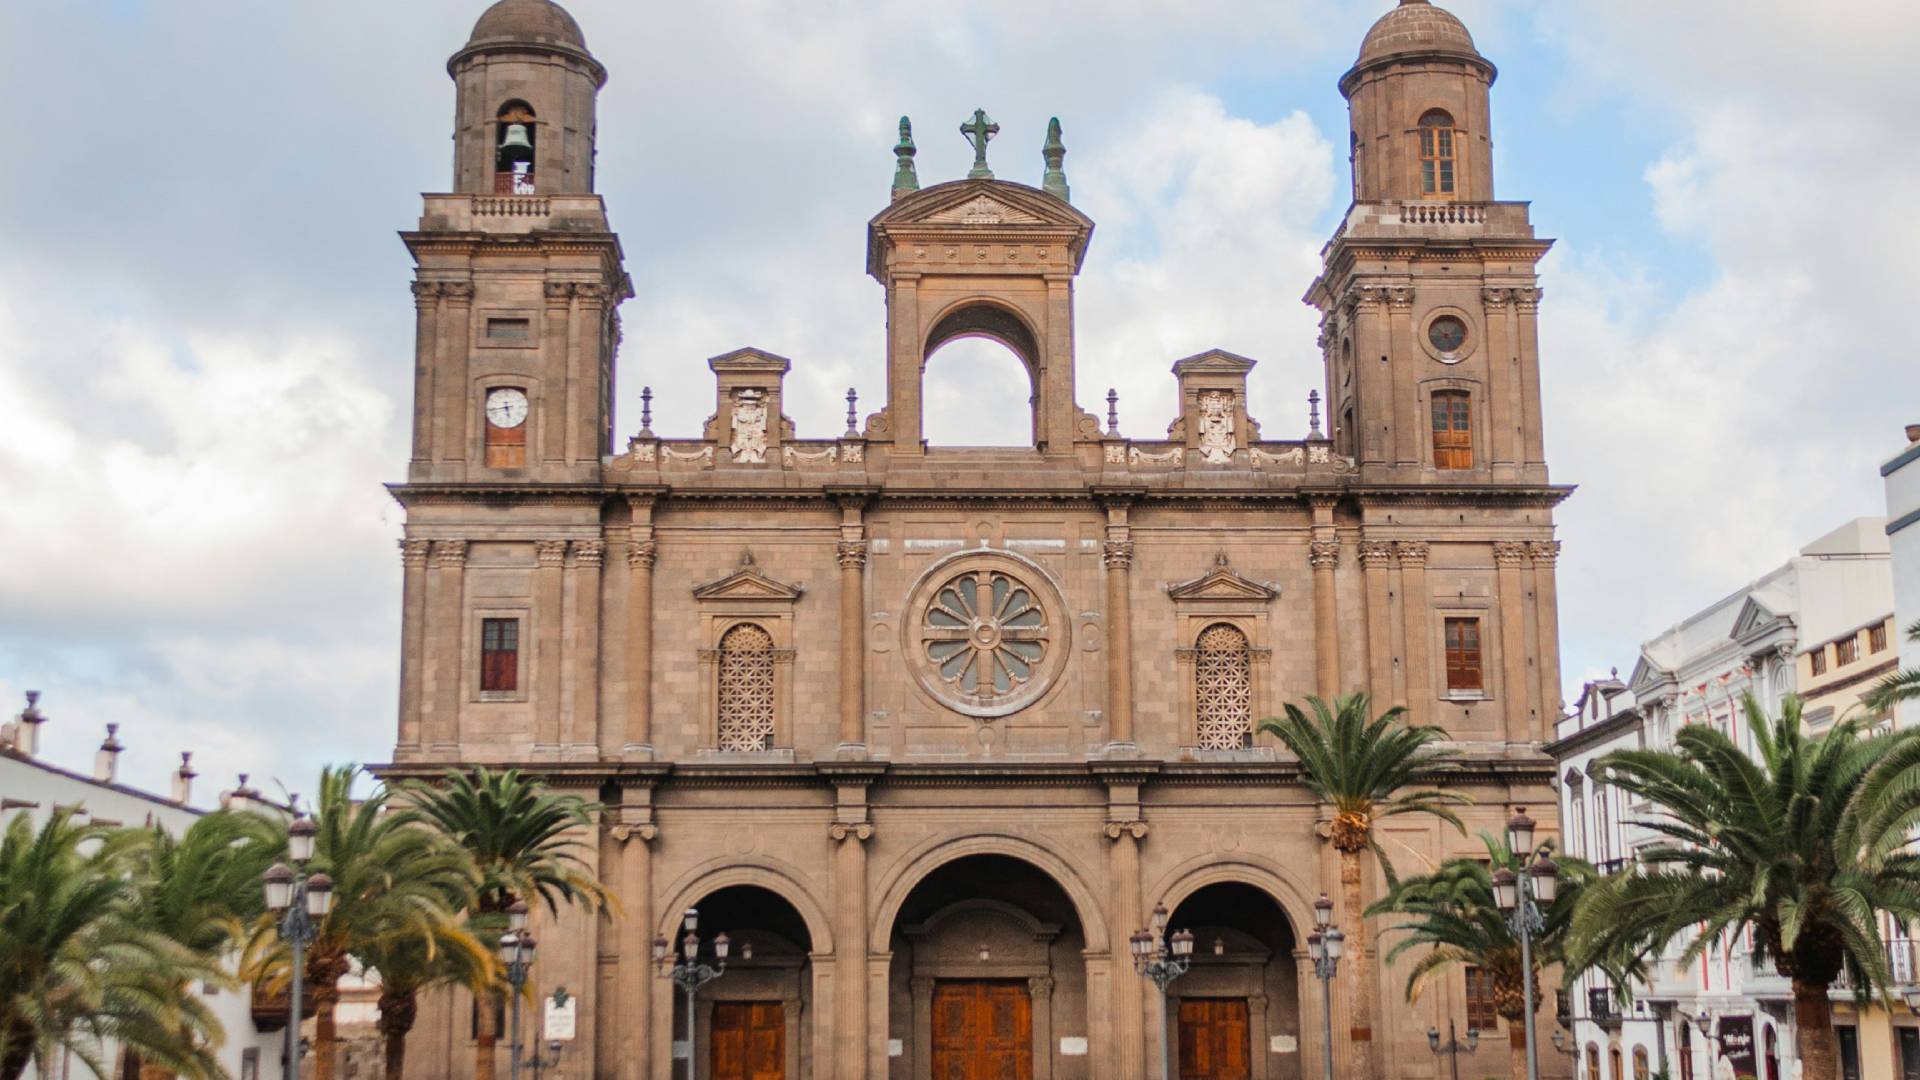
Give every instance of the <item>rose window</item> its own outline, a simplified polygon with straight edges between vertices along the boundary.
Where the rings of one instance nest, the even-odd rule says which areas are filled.
[[[959,712],[978,717],[1004,716],[1028,706],[1049,688],[1066,655],[1057,638],[1066,619],[1058,595],[1038,568],[1009,553],[968,553],[928,573],[913,592],[906,624],[915,676],[931,694]]]

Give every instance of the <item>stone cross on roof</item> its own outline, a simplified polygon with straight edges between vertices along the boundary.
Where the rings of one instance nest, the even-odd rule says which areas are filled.
[[[961,125],[960,132],[973,144],[975,155],[973,166],[967,175],[967,179],[993,179],[994,175],[987,165],[986,153],[989,140],[1000,131],[999,125],[990,120],[984,110],[977,108],[970,121]]]

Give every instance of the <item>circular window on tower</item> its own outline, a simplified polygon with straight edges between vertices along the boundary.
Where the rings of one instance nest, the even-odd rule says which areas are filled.
[[[1428,317],[1421,340],[1424,347],[1433,358],[1447,364],[1459,363],[1474,350],[1469,325],[1464,315],[1453,311],[1441,310]]]
[[[903,629],[905,650],[918,681],[931,695],[962,714],[984,718],[1008,715],[1032,704],[1052,686],[1067,655],[1068,626],[1059,594],[1040,567],[1012,553],[977,551],[958,554],[935,564],[914,587]]]

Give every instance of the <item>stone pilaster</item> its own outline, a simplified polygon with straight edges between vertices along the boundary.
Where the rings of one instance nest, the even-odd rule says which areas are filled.
[[[435,419],[436,460],[449,462],[466,460],[471,442],[473,415],[478,413],[478,404],[470,401],[469,386],[464,376],[467,369],[471,330],[471,316],[474,288],[471,282],[448,282],[441,285],[442,306],[439,323],[445,334],[436,334],[439,359],[438,369],[444,376],[436,390],[438,397]]]
[[[599,696],[601,621],[601,582],[606,543],[599,540],[573,541],[574,611],[572,620],[577,632],[573,656],[573,710],[568,738],[569,750],[576,755],[596,755],[601,743]]]
[[[1117,1076],[1144,1076],[1146,1037],[1144,979],[1131,970],[1130,934],[1146,926],[1141,891],[1139,844],[1150,832],[1145,820],[1109,821],[1103,829],[1109,844],[1107,887],[1113,902],[1109,948],[1115,967],[1112,973],[1112,1033],[1113,1051],[1110,1060]]]
[[[399,731],[395,758],[403,760],[419,756],[422,750],[422,672],[425,625],[427,620],[426,601],[427,570],[431,545],[428,540],[402,540],[399,545],[402,553],[403,571],[402,650],[399,695]]]
[[[1531,542],[1529,548],[1533,569],[1536,612],[1537,658],[1541,696],[1539,717],[1542,725],[1554,724],[1564,709],[1558,648],[1558,630],[1556,566],[1560,545],[1559,541]]]
[[[1391,543],[1380,541],[1362,541],[1359,552],[1365,580],[1367,638],[1366,650],[1369,693],[1374,711],[1382,710],[1391,701],[1394,692],[1392,660],[1390,574],[1393,563],[1393,548]]]
[[[1395,286],[1387,289],[1391,343],[1389,368],[1391,374],[1393,430],[1389,442],[1391,448],[1390,459],[1398,466],[1417,466],[1420,460],[1420,431],[1418,403],[1413,385],[1414,377],[1405,370],[1421,352],[1413,342],[1411,311],[1416,291],[1412,286]]]
[[[623,735],[621,750],[623,754],[642,757],[652,757],[653,579],[658,550],[650,518],[651,500],[644,505],[635,500],[627,554],[628,568],[627,633],[627,728]]]
[[[1543,427],[1540,413],[1541,397],[1538,379],[1538,312],[1543,290],[1536,286],[1513,289],[1516,326],[1515,338],[1517,353],[1521,360],[1519,387],[1521,407],[1519,414],[1520,436],[1519,457],[1520,465],[1529,477],[1537,474],[1543,480],[1545,475]]]
[[[568,380],[571,344],[573,284],[566,282],[548,281],[543,286],[546,323],[544,341],[553,347],[543,348],[545,372],[539,396],[545,406],[539,411],[542,427],[536,434],[540,442],[540,456],[549,463],[562,462],[566,455],[566,385]]]
[[[1484,344],[1487,377],[1486,395],[1489,432],[1476,449],[1476,456],[1490,462],[1495,481],[1515,478],[1518,457],[1520,401],[1520,373],[1511,312],[1513,290],[1508,288],[1484,288],[1482,294],[1486,322]]]
[[[629,788],[622,793],[626,801],[616,809],[610,836],[619,843],[619,893],[624,909],[623,917],[614,923],[619,939],[615,997],[604,1005],[600,1030],[615,1032],[619,1080],[651,1080],[648,1065],[653,1056],[655,978],[651,956],[651,938],[655,922],[651,844],[659,834],[653,822],[649,791]]]
[[[1309,559],[1313,575],[1313,608],[1315,651],[1316,692],[1321,698],[1330,702],[1340,693],[1339,631],[1337,618],[1336,571],[1340,547],[1338,540],[1315,540],[1310,542]]]
[[[1526,585],[1528,552],[1526,543],[1504,541],[1493,544],[1497,573],[1502,665],[1502,678],[1498,693],[1505,703],[1504,709],[1506,737],[1509,742],[1528,742],[1534,737],[1532,717],[1537,706],[1528,691],[1526,625]]]
[[[1403,616],[1406,696],[1412,723],[1422,725],[1432,723],[1435,691],[1429,663],[1429,649],[1431,626],[1429,611],[1431,600],[1426,578],[1426,570],[1429,548],[1425,541],[1401,541],[1394,546],[1401,573],[1401,609]]]
[[[837,821],[829,828],[829,836],[836,844],[834,890],[836,914],[835,1003],[836,1007],[834,1073],[838,1080],[866,1080],[868,1043],[867,900],[867,861],[866,842],[875,834],[872,824],[862,821]],[[864,818],[865,808],[863,803],[858,814]]]
[[[599,283],[581,283],[573,285],[574,303],[568,345],[569,352],[568,457],[571,462],[598,463],[607,450],[601,401],[596,388],[602,385],[601,370],[606,358],[602,354],[609,346],[607,330],[609,287]]]
[[[535,542],[537,562],[534,586],[534,604],[529,637],[533,646],[533,676],[530,693],[535,719],[534,754],[550,758],[558,756],[564,741],[562,726],[562,679],[564,611],[564,581],[567,540],[541,540]]]
[[[411,461],[424,464],[432,459],[434,387],[439,309],[439,302],[442,292],[440,283],[417,281],[411,287],[416,307],[416,363],[414,392]]]
[[[1131,596],[1130,582],[1134,551],[1125,502],[1114,501],[1107,505],[1108,518],[1103,553],[1106,576],[1107,634],[1107,716],[1110,745],[1119,749],[1131,749],[1135,744],[1132,683]]]
[[[457,760],[460,751],[459,713],[464,689],[461,648],[464,638],[464,573],[469,544],[463,540],[440,540],[432,543],[426,597],[432,631],[425,636],[431,650],[429,668],[433,682],[429,698],[431,711],[423,722],[430,757],[442,760]]]
[[[865,657],[865,622],[866,618],[865,575],[869,550],[862,516],[864,497],[841,498],[842,519],[837,554],[840,569],[839,654],[839,685],[840,709],[838,756],[863,758],[866,754]]]

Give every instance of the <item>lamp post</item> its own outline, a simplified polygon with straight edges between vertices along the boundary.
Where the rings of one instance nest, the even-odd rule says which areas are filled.
[[[1330,984],[1335,976],[1339,961],[1344,951],[1344,935],[1332,922],[1333,903],[1327,894],[1322,893],[1314,904],[1316,930],[1308,936],[1308,949],[1315,966],[1315,975],[1322,987],[1323,1023],[1323,1058],[1324,1080],[1334,1080],[1333,1039]]]
[[[1170,1038],[1167,1032],[1169,1017],[1167,1002],[1167,988],[1190,969],[1194,935],[1184,929],[1167,936],[1166,929],[1171,915],[1164,904],[1157,904],[1152,913],[1150,929],[1137,931],[1130,937],[1130,948],[1136,972],[1150,979],[1159,990],[1161,1041],[1161,1080],[1170,1080]]]
[[[1476,1027],[1469,1027],[1464,1045],[1457,1037],[1454,1021],[1449,1019],[1448,1042],[1443,1046],[1437,1028],[1430,1027],[1427,1037],[1430,1050],[1437,1056],[1445,1054],[1451,1058],[1451,1071],[1453,1080],[1459,1080],[1458,1054],[1463,1050],[1470,1053],[1476,1051],[1480,1033]]]
[[[306,948],[314,942],[319,924],[329,913],[333,883],[328,875],[319,871],[303,878],[301,873],[312,858],[317,830],[312,821],[303,817],[291,822],[288,828],[288,856],[294,867],[278,861],[262,875],[267,909],[279,917],[278,934],[290,944],[292,952],[286,1077],[290,1080],[299,1080],[300,1062],[299,1047]]]
[[[683,918],[683,934],[681,940],[682,961],[670,965],[669,941],[663,936],[657,936],[653,943],[654,961],[662,976],[669,978],[686,992],[686,1010],[687,1080],[697,1080],[695,1000],[699,988],[724,975],[731,941],[724,931],[713,940],[713,951],[717,964],[709,965],[699,962],[700,939],[697,934],[698,913],[696,908],[688,908]],[[744,950],[742,956],[751,957]]]
[[[529,910],[525,901],[517,901],[508,909],[509,929],[499,940],[498,953],[506,972],[506,977],[511,989],[509,1063],[511,1080],[517,1080],[521,1063],[520,1000],[537,949],[537,941],[527,929]]]
[[[1539,1080],[1535,1031],[1534,981],[1531,963],[1531,937],[1544,930],[1544,921],[1539,904],[1552,904],[1557,892],[1557,866],[1543,850],[1534,849],[1535,824],[1521,809],[1517,809],[1507,825],[1510,851],[1519,859],[1534,858],[1524,875],[1516,874],[1511,868],[1503,866],[1491,876],[1496,903],[1509,917],[1510,925],[1521,940],[1528,1080]]]

